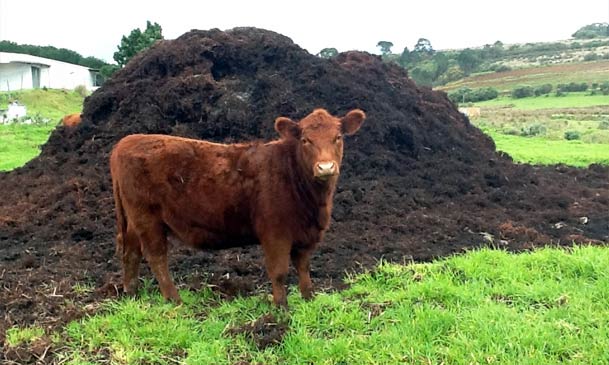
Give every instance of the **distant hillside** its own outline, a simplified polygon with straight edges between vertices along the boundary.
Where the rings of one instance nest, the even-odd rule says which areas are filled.
[[[547,84],[555,86],[559,84],[567,84],[573,82],[577,83],[598,84],[609,81],[609,60],[604,59],[599,61],[563,63],[534,67],[533,63],[526,67],[503,72],[490,72],[478,74],[437,87],[438,89],[449,91],[465,87],[473,89],[477,88],[490,87],[497,89],[501,93],[505,93],[517,87],[524,85],[535,87]]]
[[[602,23],[585,26],[573,34],[579,38],[564,41],[515,44],[505,44],[500,41],[478,47],[462,49],[442,50],[435,50],[429,40],[425,38],[420,38],[411,51],[407,46],[400,54],[391,52],[392,43],[387,41],[381,41],[377,44],[381,49],[384,61],[397,63],[408,70],[410,76],[417,84],[438,87],[450,84],[476,74],[497,72],[501,73],[525,68],[603,60],[609,60],[609,37],[603,36],[606,26]]]

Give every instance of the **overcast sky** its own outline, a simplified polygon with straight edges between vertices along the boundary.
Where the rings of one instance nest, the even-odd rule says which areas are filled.
[[[282,0],[155,1],[106,0],[102,1],[35,0],[0,0],[0,40],[68,48],[87,56],[94,56],[113,63],[112,56],[122,36],[137,28],[145,29],[146,19],[159,23],[166,39],[175,38],[192,29],[228,29],[238,26],[253,26],[276,31],[289,37],[297,44],[314,54],[326,47],[336,47],[339,51],[360,50],[377,53],[376,42],[383,40],[394,42],[393,52],[401,52],[405,46],[412,48],[420,37],[428,38],[435,49],[460,48],[480,46],[500,40],[505,43],[518,43],[569,39],[573,32],[583,25],[609,21],[609,0],[509,0],[499,1],[468,0],[452,1],[426,0],[422,1],[376,0],[365,1],[315,0],[298,1]]]

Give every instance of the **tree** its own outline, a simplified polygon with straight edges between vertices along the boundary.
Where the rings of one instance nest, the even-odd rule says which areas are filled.
[[[138,53],[150,47],[158,40],[163,39],[162,30],[161,26],[157,23],[152,23],[148,20],[146,28],[143,32],[138,28],[132,30],[129,36],[123,36],[120,45],[118,45],[118,51],[114,53],[113,58],[121,68],[122,67],[127,64],[128,61]]]
[[[391,53],[391,47],[393,47],[393,43],[389,41],[380,41],[377,43],[377,47],[379,47],[382,54],[385,56]]]
[[[465,75],[461,69],[457,66],[452,66],[447,69],[445,73],[444,73],[436,80],[436,84],[441,85],[445,84],[449,82],[454,81],[461,79],[465,77]],[[459,102],[461,101],[460,99]]]
[[[409,47],[405,47],[403,51],[398,60],[398,62],[402,67],[406,68],[412,61],[411,53],[408,48]]]
[[[573,34],[572,33],[572,37],[578,39],[587,39],[603,37],[609,36],[609,23],[593,23],[582,27]]]
[[[108,79],[113,73],[120,69],[121,68],[117,65],[113,64],[109,64],[102,66],[100,69],[100,73],[104,79]]]
[[[432,60],[435,65],[435,70],[434,81],[437,79],[448,70],[449,64],[449,59],[444,53],[440,52],[434,55]]]
[[[338,55],[338,52],[336,48],[324,48],[317,54],[319,57],[327,59],[332,58]]]
[[[416,84],[421,85],[428,86],[432,86],[435,73],[436,75],[435,63],[427,61],[417,65],[409,71],[410,77],[414,80]]]
[[[413,51],[420,54],[424,54],[428,56],[432,56],[435,52],[429,40],[425,38],[419,38],[417,42],[414,47]]]
[[[475,70],[477,66],[481,63],[481,61],[477,54],[474,50],[467,48],[459,53],[457,57],[457,62],[464,73],[468,74]]]

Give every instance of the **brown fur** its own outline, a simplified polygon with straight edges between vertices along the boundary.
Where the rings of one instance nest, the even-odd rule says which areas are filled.
[[[69,127],[69,128],[77,126],[81,121],[81,114],[79,113],[74,113],[76,114],[71,114],[67,115],[62,118],[62,123],[65,127]]]
[[[336,186],[343,150],[342,134],[353,134],[358,130],[366,115],[361,110],[354,110],[342,118],[333,117],[323,109],[317,109],[298,123],[284,117],[277,118],[275,127],[282,138],[268,143],[244,143],[227,145],[163,135],[133,135],[123,138],[114,148],[110,160],[117,219],[117,251],[122,257],[124,274],[123,282],[126,293],[134,293],[137,288],[139,264],[143,254],[158,281],[163,297],[181,302],[168,270],[167,257],[167,234],[171,233],[190,246],[204,248],[221,248],[251,244],[262,244],[267,272],[271,280],[275,305],[287,306],[285,283],[291,259],[298,273],[300,290],[304,298],[310,298],[313,294],[309,266],[310,255],[323,236],[329,225],[332,206],[332,197]]]

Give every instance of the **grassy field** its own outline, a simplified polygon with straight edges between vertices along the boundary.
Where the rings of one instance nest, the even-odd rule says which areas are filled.
[[[75,92],[66,90],[50,89],[46,90],[42,89],[11,92],[0,92],[0,109],[5,109],[9,100],[18,100],[27,107],[28,115],[33,116],[37,114],[44,118],[49,118],[51,123],[57,123],[64,115],[79,112],[81,111],[84,97]]]
[[[558,164],[560,163],[572,166],[581,167],[586,167],[593,163],[609,165],[609,144],[593,143],[586,143],[579,140],[553,140],[543,137],[526,137],[503,134],[495,131],[488,131],[487,129],[486,133],[494,140],[497,150],[506,152],[517,162],[544,165]]]
[[[30,125],[20,124],[0,125],[0,171],[7,171],[23,165],[41,152],[39,146],[45,143],[51,133],[64,115],[78,112],[82,110],[83,97],[74,92],[61,90],[38,90],[8,93],[4,92],[0,93],[0,109],[5,109],[9,100],[17,99],[27,107],[28,116],[38,116],[42,119],[47,119],[47,122],[40,122]]]
[[[127,299],[105,303],[100,313],[69,325],[60,333],[47,333],[61,350],[60,359],[66,364],[92,364],[106,362],[117,364],[384,364],[553,364],[561,363],[584,364],[609,363],[609,271],[609,249],[602,247],[579,247],[569,250],[547,248],[528,253],[512,254],[498,250],[485,249],[426,264],[401,265],[381,263],[375,271],[351,278],[349,290],[332,293],[319,293],[312,302],[303,302],[294,291],[289,298],[291,307],[288,313],[271,308],[266,294],[226,301],[221,300],[208,289],[198,292],[180,291],[186,303],[177,307],[162,301],[156,291],[145,290],[139,299]],[[11,329],[7,336],[8,346],[16,346],[33,341],[42,336],[40,328]],[[286,332],[271,343],[261,343],[258,334],[283,327]],[[266,329],[255,328],[255,321],[265,317]]]
[[[555,86],[558,84],[566,84],[572,82],[576,82],[580,83],[585,82],[589,84],[609,81],[609,60],[603,60],[599,61],[553,65],[548,66],[524,68],[505,72],[485,73],[486,74],[474,75],[438,88],[446,91],[450,91],[463,87],[475,88],[488,87],[492,87],[505,92],[522,85],[537,86],[549,83]]]
[[[592,163],[609,164],[609,96],[590,96],[583,93],[571,93],[565,96],[532,97],[519,99],[503,98],[474,104],[481,108],[481,116],[471,121],[494,139],[498,150],[506,152],[517,162],[537,164],[553,164],[562,163],[574,166],[585,167]],[[565,140],[568,134],[577,134],[577,140]]]
[[[25,125],[19,125],[15,124],[7,125],[0,125],[0,171],[8,171],[23,165],[35,157],[40,153],[40,146],[48,140],[50,134],[56,127],[56,123],[48,123],[44,124]]]
[[[601,106],[606,106],[609,108],[609,95],[588,95],[584,92],[576,92],[559,97],[551,95],[549,96],[530,97],[518,99],[514,99],[509,97],[501,97],[496,99],[475,103],[476,106],[483,107],[510,107],[519,110],[559,109],[566,108],[575,108]]]

